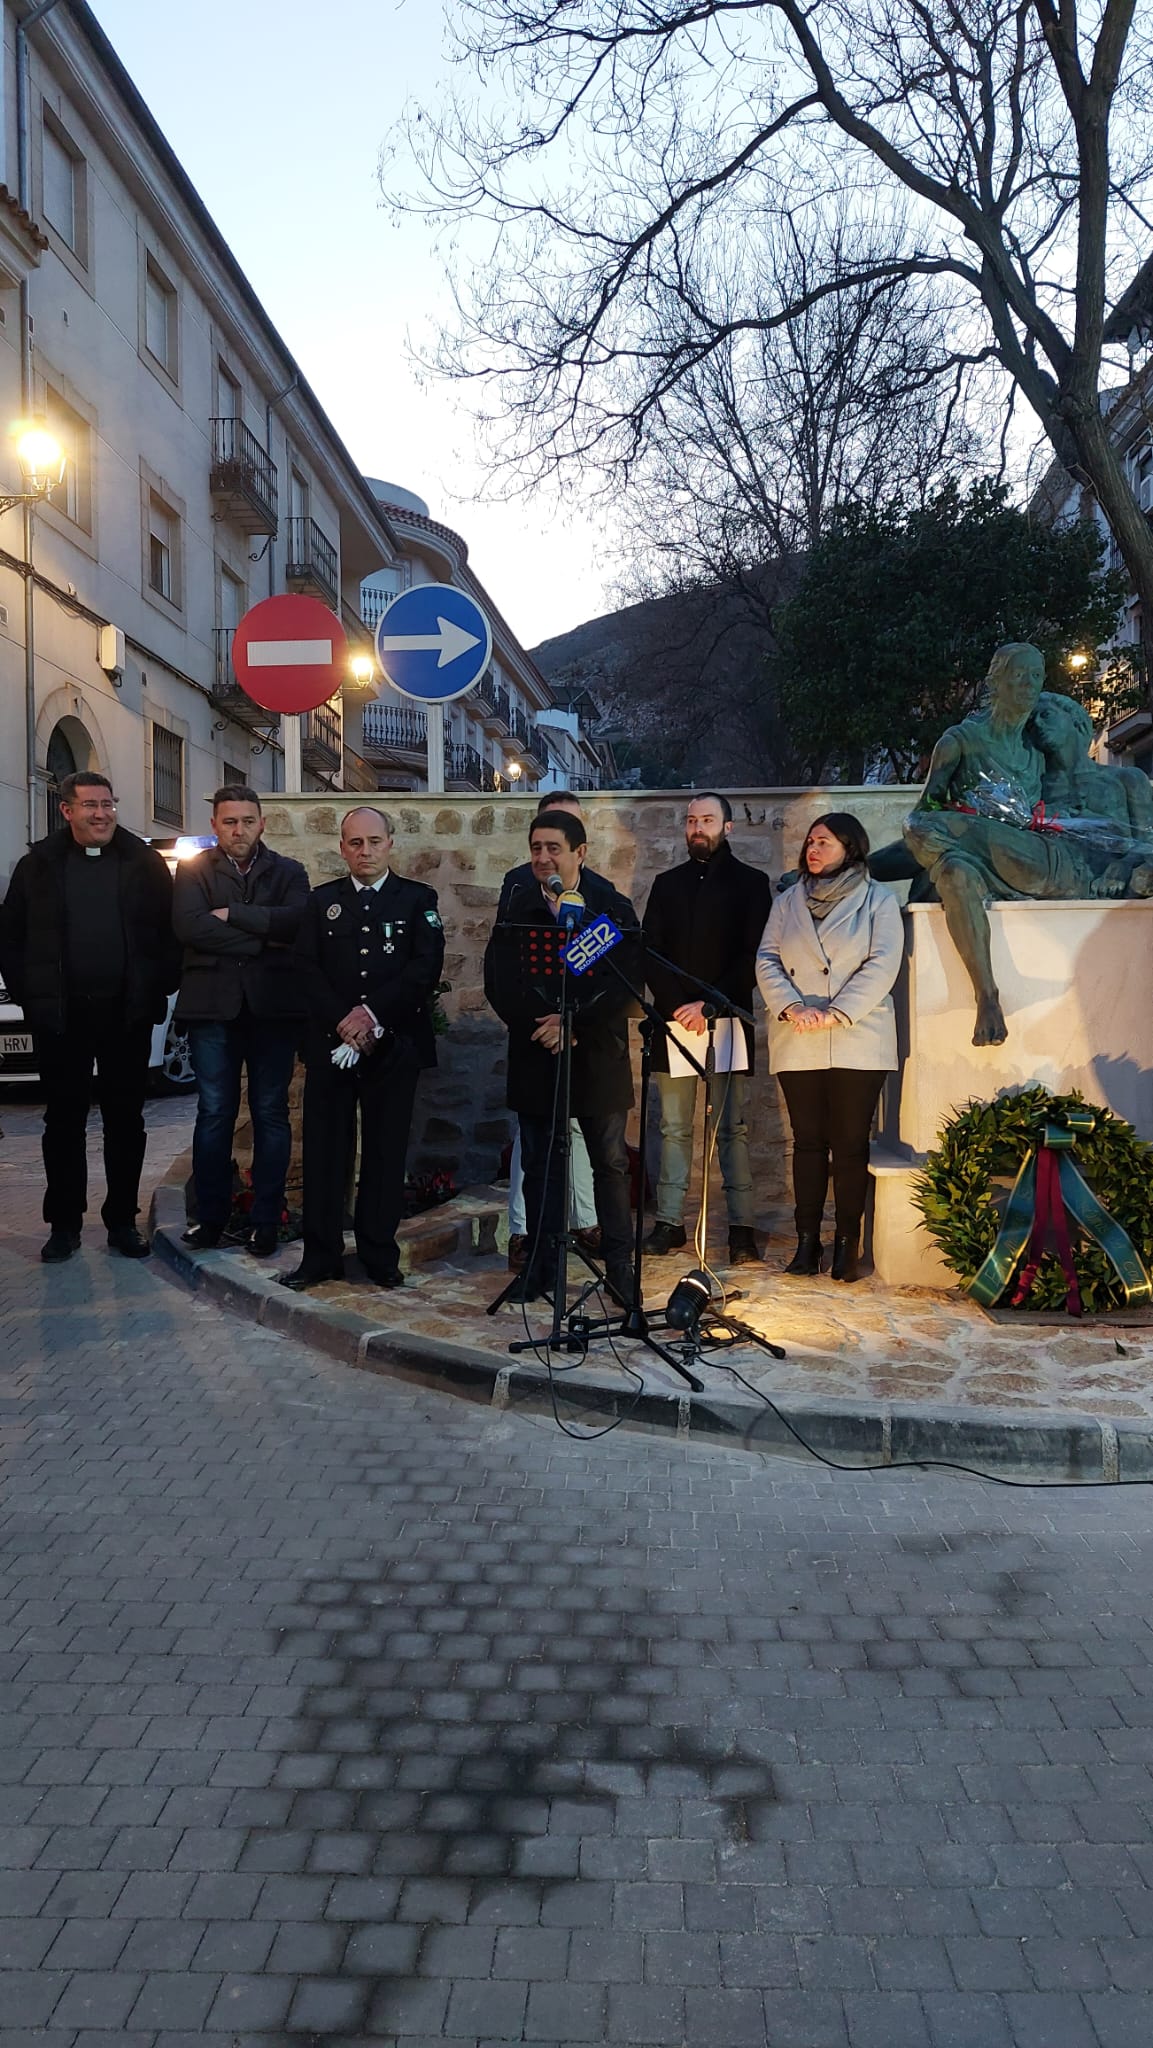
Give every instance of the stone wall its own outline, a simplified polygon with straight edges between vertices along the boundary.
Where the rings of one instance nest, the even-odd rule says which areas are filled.
[[[395,870],[425,880],[437,889],[447,937],[445,977],[453,985],[444,1002],[451,1029],[439,1042],[440,1064],[435,1074],[425,1075],[417,1107],[410,1164],[414,1170],[447,1165],[462,1185],[491,1179],[512,1123],[504,1104],[506,1034],[484,1002],[482,960],[504,872],[527,859],[527,831],[536,809],[535,798],[408,795],[382,800],[396,823]],[[733,846],[739,856],[775,876],[795,864],[806,826],[822,811],[846,808],[861,817],[875,847],[896,836],[915,794],[905,787],[778,789],[729,792],[735,811]],[[605,875],[643,911],[653,875],[685,858],[683,819],[689,795],[680,792],[591,794],[584,799],[591,867]],[[331,798],[277,796],[267,807],[267,837],[273,847],[304,861],[316,883],[346,872],[337,847],[340,820],[349,800],[338,792]],[[763,1206],[775,1205],[785,1192],[785,1157],[778,1092],[765,1074],[762,1041],[754,1085],[751,1130],[756,1181]]]

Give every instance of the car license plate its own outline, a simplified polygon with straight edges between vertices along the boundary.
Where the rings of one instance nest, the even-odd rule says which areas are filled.
[[[0,1057],[7,1057],[32,1055],[32,1037],[30,1033],[18,1032],[0,1032]]]

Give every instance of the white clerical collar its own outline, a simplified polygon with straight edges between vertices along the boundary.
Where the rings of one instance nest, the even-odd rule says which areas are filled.
[[[358,893],[366,891],[378,892],[383,885],[390,877],[390,870],[386,869],[384,873],[373,883],[364,883],[352,877],[354,887]]]

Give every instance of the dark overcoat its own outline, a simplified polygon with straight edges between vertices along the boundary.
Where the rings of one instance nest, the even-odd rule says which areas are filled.
[[[73,835],[64,825],[33,845],[16,865],[0,914],[0,969],[6,987],[33,1030],[59,1032],[65,1029],[66,957],[67,950],[65,864]],[[180,952],[172,930],[173,880],[160,853],[119,825],[105,852],[117,864],[119,905],[124,941],[123,1020],[126,1028],[163,1021],[169,995],[179,980]]]
[[[671,968],[661,965],[646,952],[645,978],[661,1016],[669,1020],[680,1006],[701,999],[701,990],[675,970],[681,968],[719,990],[743,1009],[752,1010],[757,951],[772,907],[772,884],[763,872],[735,858],[727,839],[706,863],[690,859],[654,878],[644,916],[645,945],[674,964]],[[656,1034],[653,1063],[655,1071],[668,1072],[667,1048],[662,1034]],[[756,1031],[745,1025],[749,1071],[754,1065]]]
[[[638,969],[637,918],[634,906],[604,879],[586,870],[578,883],[589,914],[606,913],[627,936],[620,946],[583,976],[569,976],[566,985],[575,1016],[571,1098],[572,1115],[594,1117],[628,1109],[634,1100],[628,1038],[628,1014],[632,998],[615,970],[618,966],[635,986]],[[555,920],[535,879],[511,889],[501,924],[490,939],[485,958],[485,989],[489,1002],[509,1028],[507,1107],[528,1116],[551,1117],[556,1096],[558,1056],[532,1040],[539,1018],[560,1008],[559,983],[527,979],[517,972],[518,950],[510,926],[555,928]]]

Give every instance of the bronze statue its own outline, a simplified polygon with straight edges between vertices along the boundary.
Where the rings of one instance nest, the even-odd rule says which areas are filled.
[[[1102,768],[1087,757],[1094,730],[1087,712],[1071,698],[1043,692],[1044,662],[1039,650],[1027,643],[1011,643],[997,650],[988,672],[986,705],[943,734],[934,751],[925,789],[904,829],[905,845],[932,881],[977,999],[974,1045],[1001,1044],[1008,1033],[991,962],[987,901],[1020,898],[1057,899],[1153,894],[1153,790],[1139,771]]]

